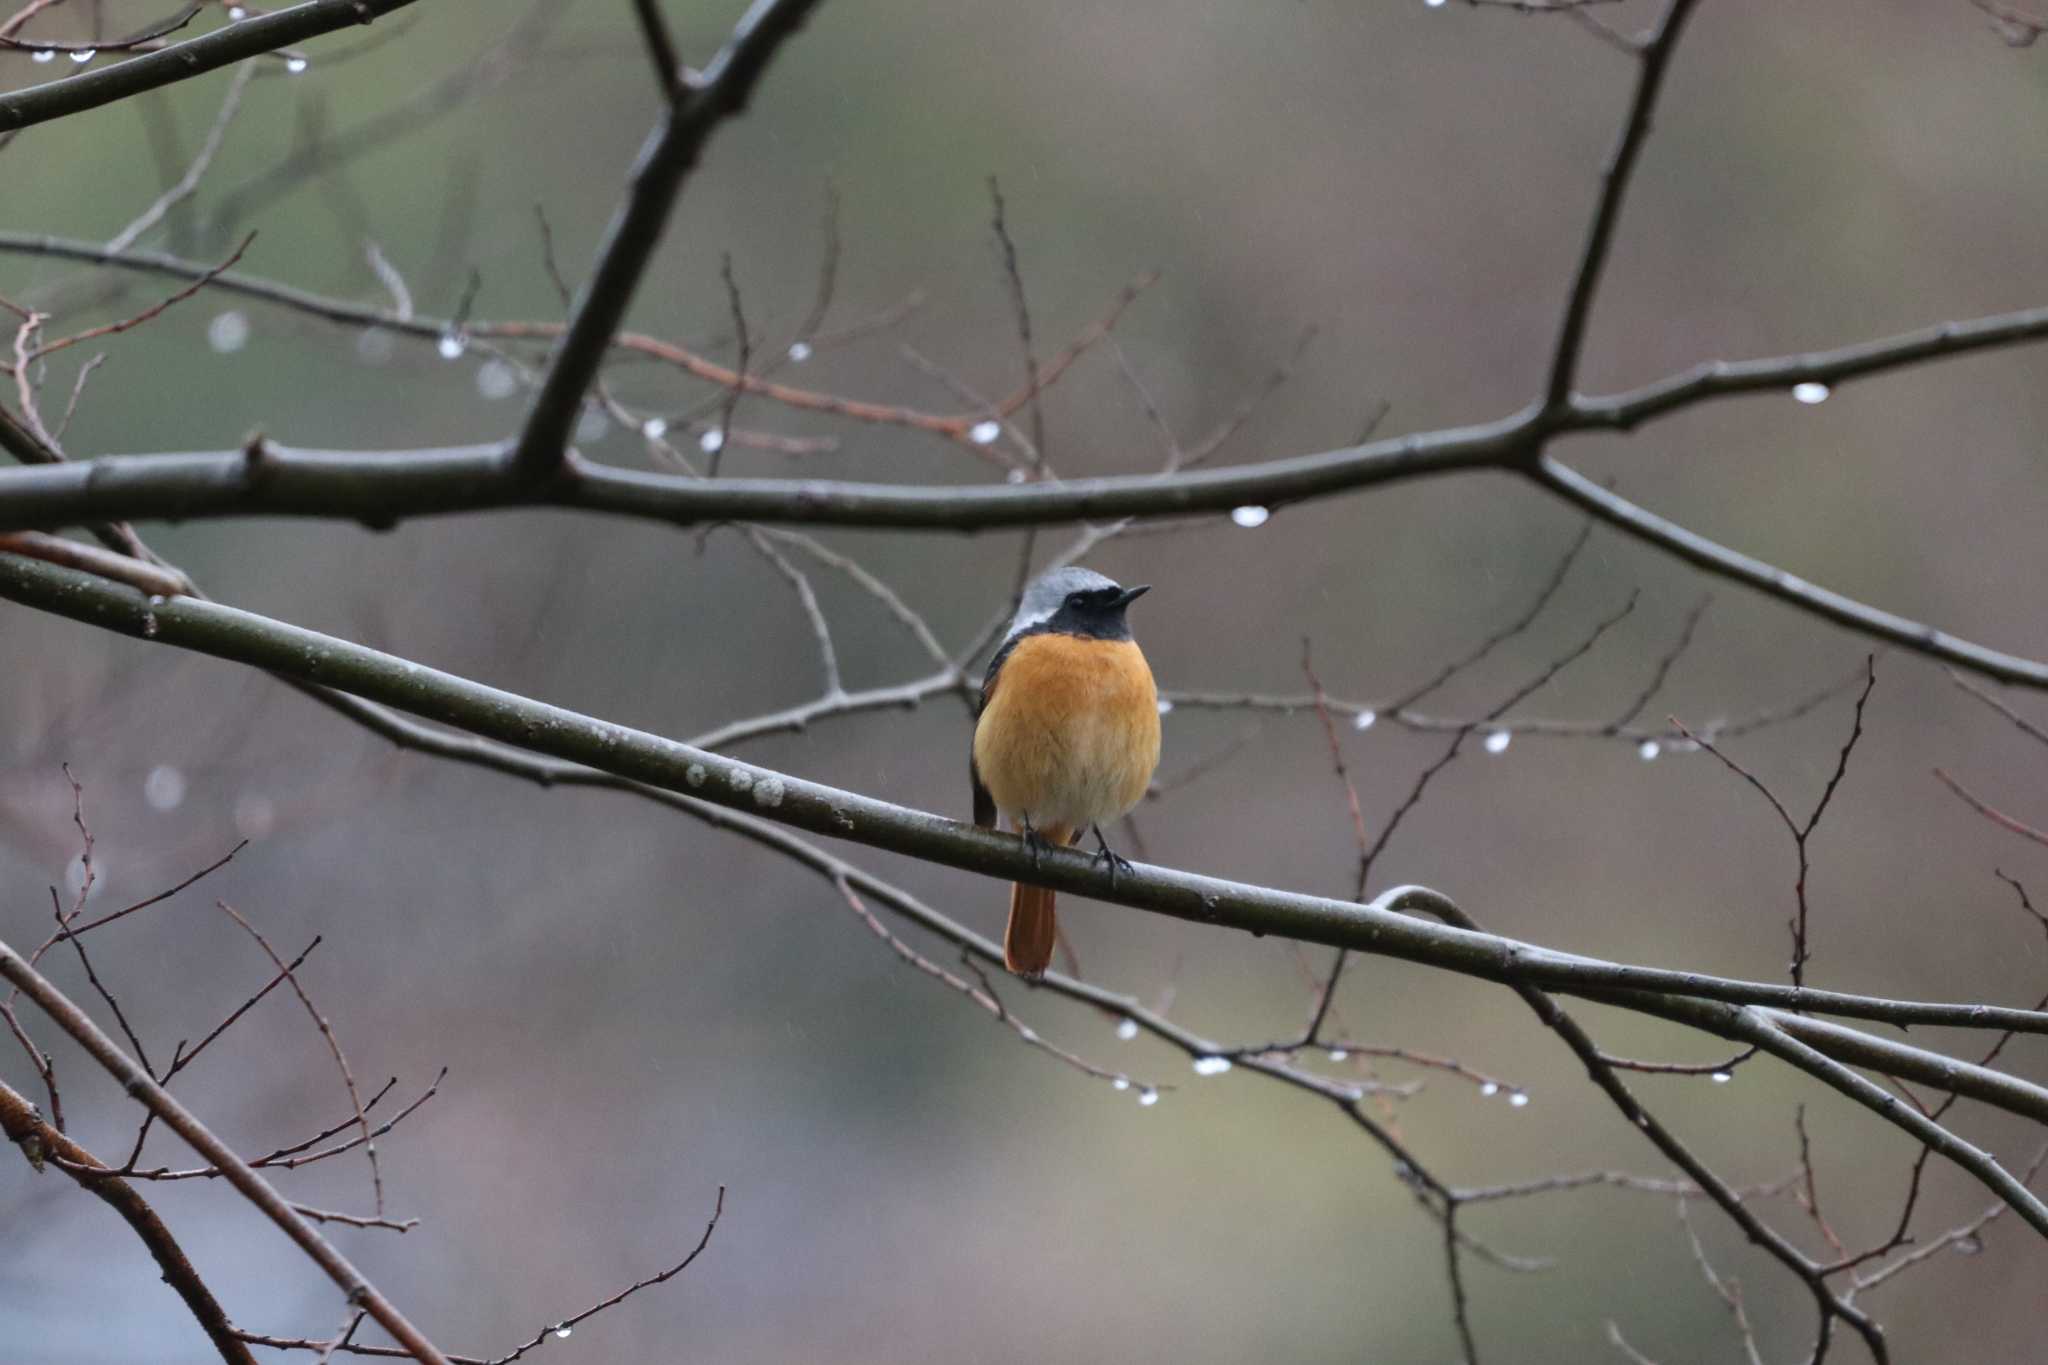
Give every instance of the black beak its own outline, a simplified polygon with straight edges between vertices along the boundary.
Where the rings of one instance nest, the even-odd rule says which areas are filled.
[[[1112,604],[1115,609],[1124,609],[1132,602],[1150,590],[1150,585],[1140,585],[1122,591]]]

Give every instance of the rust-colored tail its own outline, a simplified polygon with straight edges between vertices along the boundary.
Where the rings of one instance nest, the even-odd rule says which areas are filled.
[[[1013,883],[1004,940],[1005,964],[1011,972],[1030,977],[1041,976],[1050,965],[1056,948],[1055,894],[1051,889],[1022,883]],[[1037,831],[1044,842],[1053,847],[1063,847],[1077,840],[1079,832],[1059,827],[1050,827]]]
[[[1010,909],[1004,940],[1005,964],[1011,972],[1031,977],[1041,976],[1051,963],[1056,943],[1055,895],[1051,889],[1022,883],[1012,883]]]

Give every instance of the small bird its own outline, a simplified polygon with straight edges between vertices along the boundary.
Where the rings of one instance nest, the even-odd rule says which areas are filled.
[[[992,829],[1000,811],[1034,851],[1070,845],[1092,829],[1113,878],[1131,864],[1111,850],[1099,827],[1133,810],[1146,792],[1160,756],[1161,730],[1155,682],[1126,622],[1126,608],[1150,586],[1127,588],[1092,570],[1068,566],[1043,575],[1028,587],[982,684],[970,762],[975,824]],[[1041,976],[1052,960],[1056,939],[1053,891],[1018,882],[1012,886],[1004,946],[1008,970],[1025,976]]]

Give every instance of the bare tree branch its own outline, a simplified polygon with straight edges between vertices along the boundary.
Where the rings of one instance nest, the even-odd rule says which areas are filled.
[[[1546,412],[1558,413],[1568,408],[1591,308],[1618,221],[1625,193],[1650,129],[1654,106],[1672,55],[1696,0],[1670,0],[1652,34],[1640,49],[1637,85],[1614,150],[1603,170],[1601,191],[1569,292],[1551,362],[1543,406]]]
[[[266,15],[254,15],[207,34],[119,63],[21,91],[0,94],[0,134],[91,109],[348,26],[367,23],[409,5],[415,0],[307,0],[300,4]]]
[[[275,1223],[344,1292],[350,1305],[366,1311],[423,1365],[448,1365],[446,1359],[416,1327],[296,1210],[209,1129],[130,1058],[75,1005],[6,944],[0,942],[0,974],[26,994],[132,1095],[222,1171],[224,1177]]]
[[[575,418],[633,298],[642,275],[659,244],[672,206],[713,130],[744,107],[772,57],[808,17],[818,0],[754,0],[724,47],[693,81],[688,82],[646,143],[630,175],[627,194],[606,233],[595,267],[579,291],[568,329],[560,339],[511,458],[521,477],[538,480],[562,468]]]
[[[253,1356],[239,1338],[225,1312],[159,1215],[128,1182],[117,1177],[89,1152],[41,1119],[27,1099],[0,1081],[0,1129],[38,1170],[46,1160],[64,1170],[79,1186],[108,1204],[129,1224],[161,1269],[164,1281],[177,1294],[205,1332],[226,1365],[256,1365]]]
[[[1627,990],[1890,1022],[2048,1033],[2048,1013],[1991,1006],[1898,1000],[1613,963],[1493,936],[1425,924],[1402,911],[1448,900],[1422,887],[1395,887],[1367,906],[1141,865],[1115,878],[1087,854],[1069,849],[1032,854],[1018,838],[877,800],[532,700],[337,639],[198,598],[151,599],[62,567],[0,553],[0,596],[137,638],[262,667],[281,677],[362,698],[465,729],[473,738],[451,738],[446,750],[521,776],[537,776],[526,761],[482,743],[490,739],[567,762],[544,780],[570,782],[584,768],[755,814],[772,821],[1009,881],[1026,881],[1183,919],[1415,961],[1484,979],[1608,998]]]

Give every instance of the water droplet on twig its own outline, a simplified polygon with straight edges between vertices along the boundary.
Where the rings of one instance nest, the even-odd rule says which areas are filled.
[[[969,440],[976,444],[985,446],[994,443],[1001,433],[1001,425],[993,420],[984,420],[975,424],[968,432]]]
[[[1269,520],[1270,511],[1266,506],[1248,504],[1234,508],[1230,514],[1232,522],[1239,527],[1248,529],[1260,527]]]
[[[1232,1063],[1228,1058],[1217,1056],[1205,1056],[1194,1059],[1193,1070],[1197,1075],[1206,1077],[1222,1074],[1232,1069]]]
[[[792,363],[801,363],[809,359],[813,353],[813,348],[808,342],[798,341],[791,344],[788,350],[788,357]]]
[[[465,353],[468,343],[467,337],[458,330],[449,330],[440,336],[436,344],[437,352],[443,359],[452,361],[458,359]]]
[[[44,49],[34,51],[31,55],[31,60],[38,64],[46,64],[54,60],[56,54],[53,50]]]
[[[1662,751],[1661,743],[1654,739],[1645,739],[1638,746],[1637,751],[1640,759],[1645,762],[1653,761],[1659,757]]]
[[[302,74],[308,69],[309,63],[307,58],[295,55],[287,59],[285,65],[286,71],[291,74]]]
[[[1152,1087],[1148,1086],[1141,1089],[1138,1096],[1138,1103],[1143,1107],[1151,1107],[1157,1104],[1159,1097],[1158,1091]]]
[[[1127,1017],[1120,1021],[1116,1029],[1116,1035],[1120,1040],[1127,1041],[1133,1040],[1138,1036],[1139,1028],[1136,1021]]]
[[[91,62],[97,55],[96,49],[78,49],[71,51],[67,54],[73,63],[81,65]]]
[[[1353,728],[1361,731],[1370,729],[1375,725],[1378,717],[1376,711],[1369,709],[1359,711],[1353,718]]]
[[[707,455],[719,452],[726,443],[726,434],[722,429],[714,427],[708,429],[701,434],[698,443],[700,450]]]
[[[1509,748],[1511,741],[1511,732],[1504,730],[1496,730],[1489,733],[1483,742],[1483,746],[1488,753],[1496,755],[1503,753]]]
[[[1815,405],[1826,401],[1831,395],[1831,388],[1824,383],[1809,381],[1795,384],[1790,392],[1797,402],[1808,405]]]
[[[1530,1097],[1525,1091],[1517,1090],[1509,1094],[1509,1103],[1512,1107],[1519,1108],[1526,1107],[1530,1102]]]

